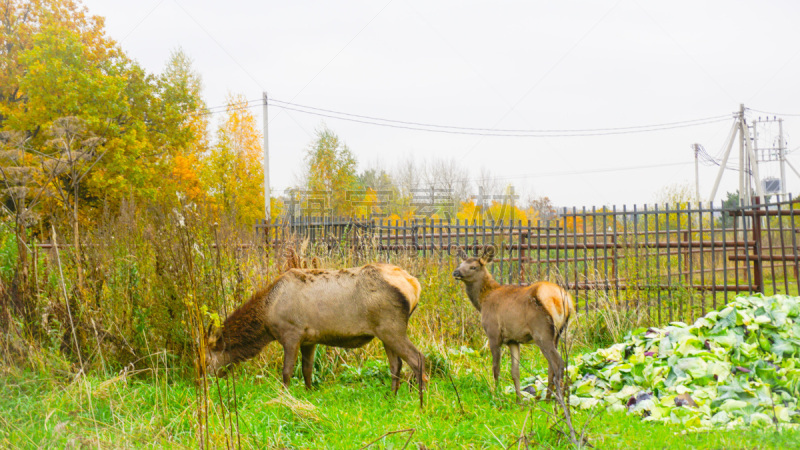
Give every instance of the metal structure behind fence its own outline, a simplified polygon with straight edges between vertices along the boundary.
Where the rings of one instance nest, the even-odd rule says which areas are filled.
[[[629,308],[643,308],[651,323],[660,324],[676,320],[691,321],[726,302],[739,293],[797,293],[800,288],[798,273],[798,240],[800,212],[791,202],[760,203],[739,207],[676,205],[590,209],[565,209],[556,219],[549,221],[459,221],[420,219],[405,221],[319,217],[295,217],[257,225],[265,234],[269,246],[276,249],[306,240],[318,251],[389,261],[401,255],[415,257],[437,257],[442,264],[455,259],[459,248],[478,255],[489,245],[496,248],[495,262],[491,267],[494,278],[504,283],[529,283],[541,280],[560,282],[574,295],[579,312],[591,309],[598,298],[605,298]]]

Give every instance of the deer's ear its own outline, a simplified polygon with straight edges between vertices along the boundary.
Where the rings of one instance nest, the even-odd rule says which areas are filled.
[[[495,255],[495,250],[494,246],[488,246],[484,251],[482,256],[481,257],[482,260],[486,263],[488,263],[492,261]]]
[[[214,325],[213,320],[209,325],[207,329],[205,338],[207,342],[217,341],[221,335],[222,327]]]
[[[459,247],[458,250],[458,257],[464,260],[468,259],[469,255],[467,253],[463,248]]]

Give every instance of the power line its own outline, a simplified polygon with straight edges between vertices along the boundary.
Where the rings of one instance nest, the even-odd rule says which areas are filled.
[[[411,125],[429,128],[436,128],[469,131],[477,131],[499,133],[562,133],[585,132],[597,132],[618,131],[640,129],[685,124],[696,122],[733,117],[729,114],[675,122],[647,125],[607,128],[571,129],[544,129],[540,130],[522,129],[506,129],[486,128],[466,127],[434,124],[387,119],[378,117],[361,115],[326,109],[297,104],[274,99],[271,99],[272,102],[298,108],[357,118],[361,119],[406,125]]]
[[[699,119],[693,122],[688,122],[677,125],[654,125],[649,127],[612,129],[597,129],[593,132],[578,130],[524,130],[524,133],[499,131],[489,132],[455,128],[451,129],[430,127],[430,125],[410,125],[399,122],[380,122],[307,110],[276,104],[276,107],[301,113],[371,125],[412,130],[461,135],[496,137],[583,137],[628,134],[658,131],[710,124],[730,120],[729,116],[719,116],[719,118]]]
[[[721,166],[721,160],[709,154],[703,146],[699,144],[697,144],[699,150],[698,155],[702,163],[706,166]],[[726,165],[726,169],[733,170],[738,170],[738,166],[728,163]]]
[[[776,116],[800,117],[800,113],[779,113],[771,112],[760,110],[749,108],[747,108],[747,110],[764,114]]]
[[[270,98],[270,102],[277,108],[323,117],[371,125],[411,130],[460,135],[496,137],[584,137],[627,134],[658,131],[696,126],[722,122],[730,119],[730,115],[721,115],[702,118],[656,124],[619,127],[576,129],[499,129],[455,126],[388,119],[296,104]],[[190,116],[202,116],[241,110],[262,106],[262,99],[255,99],[224,105],[220,105],[199,110]]]
[[[261,102],[261,99],[255,99],[223,105],[213,106],[215,107],[209,107],[194,111],[188,115],[192,117],[197,117],[229,112],[230,111],[236,111],[263,106],[262,103],[253,103],[256,102]]]
[[[711,124],[729,120],[732,116],[728,114],[686,120],[644,125],[617,127],[573,129],[501,129],[457,126],[399,120],[351,113],[299,104],[270,98],[270,103],[283,110],[288,110],[306,114],[370,125],[412,130],[461,135],[493,137],[585,137],[639,133],[659,131]],[[197,111],[191,116],[202,116],[246,109],[262,106],[262,99],[253,99],[224,105],[220,105],[206,108]]]

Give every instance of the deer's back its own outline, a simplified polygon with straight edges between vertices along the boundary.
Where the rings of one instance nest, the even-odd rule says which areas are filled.
[[[482,321],[487,333],[500,333],[503,341],[530,342],[534,333],[551,333],[553,326],[560,329],[572,310],[571,298],[565,290],[556,284],[548,282],[538,282],[528,286],[505,285],[496,289],[487,296],[482,308]]]
[[[419,297],[419,284],[417,280],[399,267],[386,264],[370,264],[365,266],[336,270],[310,269],[292,269],[283,274],[276,282],[270,295],[269,320],[271,327],[301,329],[323,336],[329,334],[331,338],[367,334],[382,320],[406,320],[417,304]]]

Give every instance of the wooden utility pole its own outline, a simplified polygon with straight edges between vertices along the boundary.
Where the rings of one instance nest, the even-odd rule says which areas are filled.
[[[695,170],[696,192],[696,201],[699,206],[701,201],[699,185],[699,149],[700,145],[696,143],[693,146],[694,150],[695,160]]]
[[[271,218],[270,203],[270,193],[269,170],[269,156],[268,133],[268,97],[267,92],[263,92],[263,161],[264,183],[265,207],[265,218],[266,222],[269,222]]]
[[[787,198],[786,181],[786,175],[785,170],[786,164],[785,149],[784,145],[783,128],[783,118],[778,119],[779,129],[779,136],[778,147],[780,163],[781,196],[781,200],[790,200]]]

